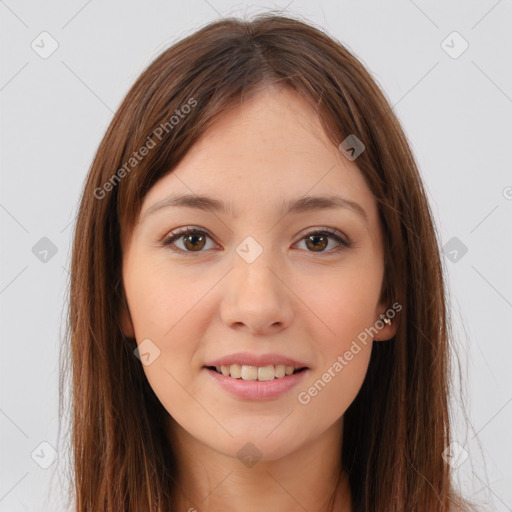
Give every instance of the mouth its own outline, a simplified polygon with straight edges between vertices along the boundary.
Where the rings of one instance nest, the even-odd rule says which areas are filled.
[[[255,381],[266,382],[276,380],[286,379],[293,375],[303,372],[309,368],[305,367],[297,367],[280,364],[276,365],[256,366],[250,365],[230,364],[232,365],[210,366],[204,366],[208,370],[229,378],[248,381]]]
[[[254,401],[277,399],[297,386],[303,379],[309,368],[297,363],[293,366],[289,364],[267,364],[263,366],[237,364],[215,365],[207,365],[202,368],[211,378],[213,383],[239,399]],[[232,357],[230,362],[228,359],[225,363],[232,363]],[[287,359],[288,363],[294,362]],[[280,361],[284,358],[279,357]]]

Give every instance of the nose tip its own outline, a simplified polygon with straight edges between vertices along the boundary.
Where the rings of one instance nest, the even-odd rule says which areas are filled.
[[[289,293],[274,271],[267,265],[267,261],[261,256],[250,265],[244,261],[239,261],[229,276],[226,293],[222,301],[221,314],[224,323],[234,329],[247,329],[254,334],[273,334],[286,327],[290,324],[293,315],[293,311]]]

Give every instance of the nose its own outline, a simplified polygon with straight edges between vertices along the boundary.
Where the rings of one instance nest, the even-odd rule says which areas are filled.
[[[293,294],[286,282],[286,277],[269,266],[270,255],[266,255],[264,251],[254,262],[248,263],[236,255],[234,261],[234,267],[224,281],[225,290],[220,308],[220,313],[224,324],[233,329],[254,334],[266,335],[275,334],[286,328],[291,324],[293,315]]]

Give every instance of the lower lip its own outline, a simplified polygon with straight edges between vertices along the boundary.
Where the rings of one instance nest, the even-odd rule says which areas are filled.
[[[275,398],[296,386],[302,380],[304,375],[309,370],[305,370],[280,378],[276,378],[270,381],[246,380],[234,378],[217,373],[216,371],[205,368],[204,369],[218,384],[229,392],[239,397],[249,400],[262,400]]]

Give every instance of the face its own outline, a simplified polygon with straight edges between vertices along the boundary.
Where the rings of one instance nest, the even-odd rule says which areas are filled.
[[[358,393],[367,371],[373,338],[361,334],[374,325],[390,305],[379,303],[384,267],[381,229],[376,203],[356,163],[347,159],[326,137],[314,112],[295,94],[285,89],[267,88],[220,118],[172,172],[157,182],[145,197],[138,221],[129,238],[123,241],[123,280],[129,311],[121,316],[124,334],[136,338],[149,384],[184,436],[234,458],[241,448],[252,442],[263,459],[275,460],[342,428],[343,415]],[[329,206],[324,201],[303,201],[310,196],[348,200]],[[390,339],[392,327],[384,326],[373,339]],[[180,205],[168,199],[190,194],[193,200]],[[215,203],[197,202],[198,195],[214,199]]]

